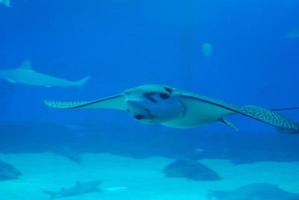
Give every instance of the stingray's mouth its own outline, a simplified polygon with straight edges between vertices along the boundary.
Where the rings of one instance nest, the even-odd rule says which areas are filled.
[[[138,115],[134,115],[134,118],[138,120],[146,119],[147,117],[147,116],[140,114],[136,114]]]
[[[156,118],[151,114],[135,114],[133,117],[138,120],[152,120]]]
[[[137,101],[128,101],[129,109],[127,110],[135,119],[140,120],[151,120],[155,118],[154,116],[149,109],[143,106],[142,103],[141,103]]]

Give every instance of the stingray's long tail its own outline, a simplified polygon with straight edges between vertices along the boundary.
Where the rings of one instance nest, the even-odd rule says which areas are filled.
[[[287,108],[275,109],[271,109],[271,110],[255,106],[254,106],[248,105],[250,106],[244,106],[239,109],[240,113],[249,117],[255,119],[273,126],[279,129],[280,130],[286,131],[292,133],[299,133],[299,124],[295,123],[276,112],[278,111],[293,110],[298,107]]]

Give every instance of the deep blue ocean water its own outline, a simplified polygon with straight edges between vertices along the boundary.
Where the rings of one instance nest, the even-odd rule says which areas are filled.
[[[24,60],[30,60],[35,71],[71,80],[77,80],[89,75],[91,80],[82,88],[49,88],[15,84],[0,79],[0,153],[33,152],[51,151],[65,146],[78,152],[107,152],[136,157],[166,156],[177,157],[186,154],[194,148],[202,148],[208,152],[203,158],[223,158],[241,162],[269,161],[299,161],[299,135],[282,134],[271,127],[241,116],[235,116],[228,118],[241,130],[237,133],[219,123],[189,129],[173,129],[155,125],[144,125],[129,117],[126,113],[112,110],[77,110],[67,111],[50,109],[43,104],[43,99],[66,100],[91,100],[115,94],[131,87],[150,83],[165,84],[239,105],[251,104],[271,108],[299,106],[298,78],[299,70],[299,33],[297,38],[287,38],[286,33],[299,28],[299,1],[257,0],[247,1],[229,0],[225,1],[217,0],[172,0],[115,0],[63,1],[11,0],[11,8],[0,5],[0,70],[17,68]],[[295,121],[299,121],[299,110],[284,112],[283,115]],[[212,46],[211,55],[205,56],[202,47],[205,42]]]

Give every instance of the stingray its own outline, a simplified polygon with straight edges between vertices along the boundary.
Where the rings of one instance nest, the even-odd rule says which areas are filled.
[[[252,184],[246,185],[231,191],[211,191],[207,196],[208,200],[299,200],[299,194],[293,193],[288,192],[279,188],[277,185],[265,183],[254,183]]]
[[[121,110],[126,112],[131,116],[141,122],[160,124],[168,127],[179,128],[190,128],[205,124],[216,122],[220,122],[236,130],[238,129],[234,124],[226,120],[225,117],[237,114],[254,119],[280,129],[295,133],[299,131],[299,125],[280,115],[278,112],[285,109],[275,109],[278,111],[275,111],[252,105],[240,106],[227,103],[223,101],[200,95],[184,91],[164,85],[152,84],[154,85],[143,85],[126,90],[121,93],[108,97],[90,101],[44,101],[47,106],[54,108],[71,109],[88,108],[105,109],[103,108]],[[289,108],[292,109],[299,109],[297,108]]]

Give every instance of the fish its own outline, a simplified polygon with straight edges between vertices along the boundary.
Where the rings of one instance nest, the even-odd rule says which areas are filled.
[[[51,200],[52,199],[63,198],[65,197],[76,196],[89,193],[99,193],[103,191],[98,187],[100,186],[102,182],[99,180],[95,180],[93,181],[85,182],[81,182],[77,181],[74,185],[68,188],[62,188],[58,191],[57,192],[53,191],[43,191],[44,193],[49,195]]]
[[[207,195],[207,199],[210,200],[299,200],[299,194],[293,193],[288,192],[279,188],[277,185],[265,183],[252,183],[230,191],[212,191]]]
[[[45,105],[52,108],[67,109],[85,109],[89,108],[102,109],[114,109],[127,112],[130,116],[143,123],[158,124],[169,127],[176,128],[191,128],[210,123],[219,122],[235,130],[239,129],[232,123],[226,120],[225,117],[237,114],[259,121],[272,126],[280,130],[284,130],[291,133],[299,133],[299,125],[296,123],[284,117],[277,112],[264,108],[253,105],[238,106],[219,100],[178,89],[166,85],[156,84],[148,84],[139,86],[125,90],[122,92],[111,96],[89,101],[58,101],[44,100]]]
[[[10,0],[0,0],[0,4],[1,4],[6,7],[11,7],[11,5]]]
[[[72,87],[82,87],[87,83],[90,78],[90,76],[86,76],[86,77],[80,80],[74,81],[72,81],[52,76],[38,72],[33,69],[30,61],[29,60],[25,60],[20,66],[20,67],[14,69],[10,69],[0,70],[0,79],[6,80],[10,83],[15,84],[20,84],[32,86],[40,86],[48,88],[55,87],[61,87],[65,88]]]

